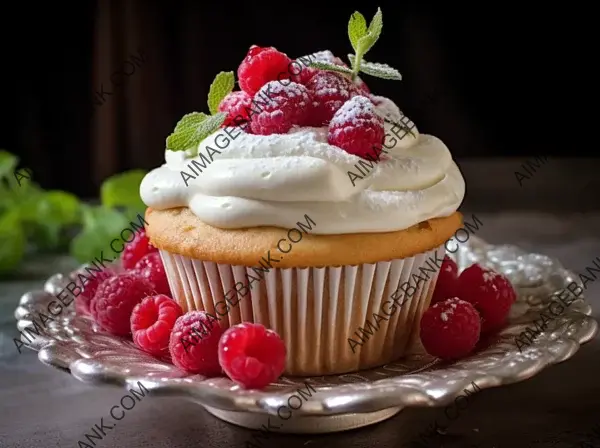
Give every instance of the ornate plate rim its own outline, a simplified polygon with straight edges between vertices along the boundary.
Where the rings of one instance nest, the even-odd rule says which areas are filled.
[[[598,323],[591,315],[591,308],[581,297],[573,302],[570,308],[557,319],[555,334],[560,330],[560,334],[546,346],[538,341],[520,353],[505,341],[534,320],[517,317],[500,335],[499,342],[469,357],[435,370],[427,370],[432,364],[419,371],[374,381],[328,386],[310,383],[317,393],[294,413],[299,416],[329,416],[352,413],[367,413],[392,408],[446,406],[473,382],[481,389],[520,382],[534,376],[551,365],[565,361],[573,356],[583,344],[594,338],[598,332]],[[179,396],[219,410],[268,414],[274,415],[296,391],[289,391],[299,384],[285,378],[278,382],[279,390],[249,391],[235,387],[227,389],[222,386],[230,380],[221,379],[203,379],[199,374],[182,378],[163,378],[123,375],[93,365],[93,359],[78,354],[71,342],[61,343],[50,337],[41,336],[27,347],[39,352],[38,357],[42,363],[67,372],[82,382],[114,385],[122,387],[135,387],[141,380],[151,396]],[[528,253],[512,245],[491,245],[474,236],[473,241],[463,247],[455,257],[462,266],[478,251],[487,253],[502,251],[535,257],[542,257],[545,264],[550,259],[556,269],[551,273],[559,276],[563,286],[575,279],[574,274],[564,269],[558,261],[540,254]],[[33,324],[28,318],[28,304],[34,303],[39,295],[51,294],[55,288],[54,283],[65,278],[61,273],[48,278],[43,291],[29,291],[22,296],[15,314],[19,331]],[[474,357],[499,364],[495,367],[489,367],[485,370],[473,368]],[[451,381],[438,374],[449,371],[453,376]],[[529,307],[528,311],[534,319],[540,314]],[[346,376],[362,374],[358,372]],[[512,366],[505,364],[512,361]]]

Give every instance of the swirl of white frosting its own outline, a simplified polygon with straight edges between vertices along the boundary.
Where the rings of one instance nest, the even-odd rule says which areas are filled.
[[[248,134],[237,128],[222,129],[200,142],[197,157],[192,158],[188,152],[165,151],[166,164],[148,173],[140,186],[141,197],[147,206],[157,209],[165,209],[186,206],[203,222],[218,228],[242,228],[264,226],[291,228],[306,214],[317,224],[311,232],[318,234],[339,234],[395,231],[405,229],[428,219],[450,215],[459,208],[465,193],[464,180],[447,147],[436,137],[419,133],[415,126],[409,135],[387,123],[384,152],[379,162],[365,160],[327,143],[327,128],[294,128],[289,133],[265,136]],[[389,100],[378,96],[377,110],[382,113],[396,115],[397,107]]]

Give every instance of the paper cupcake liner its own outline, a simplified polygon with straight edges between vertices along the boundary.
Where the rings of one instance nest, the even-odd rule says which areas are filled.
[[[412,257],[376,263],[333,267],[272,269],[262,274],[262,280],[253,282],[249,293],[243,297],[235,294],[235,283],[240,282],[248,288],[248,276],[260,277],[251,267],[228,265],[194,259],[160,250],[174,298],[185,311],[198,310],[205,311],[218,318],[223,329],[244,322],[259,323],[277,332],[285,342],[287,350],[286,375],[320,375],[345,373],[379,366],[395,360],[408,353],[419,349],[419,327],[420,317],[429,305],[439,270],[433,260],[442,260],[445,247],[440,247]],[[416,288],[412,295],[397,292],[395,312],[390,304],[391,296],[405,282]]]

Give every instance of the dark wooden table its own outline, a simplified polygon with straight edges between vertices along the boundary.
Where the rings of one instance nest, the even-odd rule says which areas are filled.
[[[430,442],[431,447],[478,447],[482,448],[575,447],[600,421],[600,343],[597,337],[585,346],[571,359],[521,383],[482,391],[450,426],[446,434]],[[68,266],[72,261],[66,258],[40,258],[29,263],[19,279],[1,284],[0,295],[0,447],[77,447],[84,434],[116,405],[124,394],[120,388],[100,387],[83,384],[64,372],[42,365],[34,352],[27,350],[19,356],[12,339],[17,335],[13,312],[20,295],[30,289],[39,288],[46,275]],[[208,448],[249,447],[252,432],[223,422],[211,416],[197,404],[174,398],[145,398],[138,403],[115,428],[106,431],[104,439],[95,442],[98,447]],[[579,272],[600,254],[600,211],[572,212],[576,205],[555,200],[555,212],[526,211],[528,206],[516,206],[522,210],[511,212],[476,212],[484,223],[480,235],[491,243],[511,243],[558,258],[569,268]],[[262,447],[311,448],[362,448],[369,447],[388,448],[407,447],[436,419],[441,417],[442,409],[408,409],[389,420],[367,428],[325,436],[273,435],[262,443]],[[544,198],[545,190],[532,179],[531,185],[519,187],[511,193],[509,183],[498,198],[521,194],[521,199],[530,194],[527,189],[540,189],[540,203],[552,203],[552,197]],[[594,316],[600,319],[600,281],[595,281],[584,294],[594,308]],[[474,177],[473,184],[484,183],[485,173],[478,164],[463,167],[470,188],[469,178]],[[598,205],[597,188],[588,190],[575,199]],[[488,202],[470,210],[489,210],[496,196],[492,195]],[[583,188],[592,181],[575,175]],[[560,173],[560,161],[552,169],[549,161],[548,168]],[[581,446],[600,446],[600,433],[594,444]],[[477,203],[468,197],[467,207]],[[516,181],[510,171],[503,173]],[[476,190],[474,197],[483,194]]]

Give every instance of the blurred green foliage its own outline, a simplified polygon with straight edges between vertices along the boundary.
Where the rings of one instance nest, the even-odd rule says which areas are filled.
[[[67,250],[81,263],[89,262],[109,248],[110,241],[117,236],[139,213],[143,214],[145,207],[139,195],[139,187],[145,172],[141,170],[134,170],[112,176],[104,181],[100,191],[101,205],[95,206],[84,204],[73,194],[59,190],[45,191],[33,180],[33,173],[27,169],[17,169],[19,158],[5,150],[0,150],[0,275],[6,275],[16,271],[26,255],[44,252],[63,252]]]

